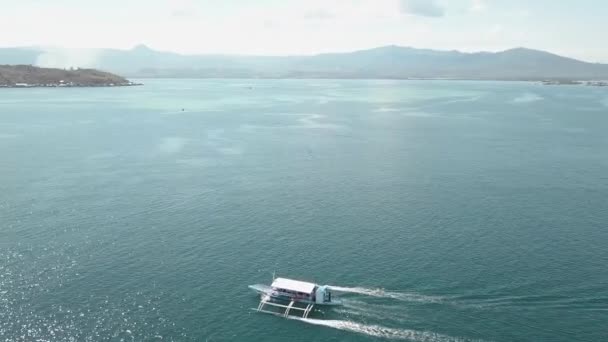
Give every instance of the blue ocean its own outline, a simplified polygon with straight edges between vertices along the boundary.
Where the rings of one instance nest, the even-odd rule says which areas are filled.
[[[177,80],[147,79],[144,86],[117,88],[0,89],[0,341],[420,341],[608,341],[608,90],[600,87],[543,85],[521,82],[337,80]],[[247,285],[271,282],[273,275],[331,285],[345,305],[333,308],[317,307],[307,319],[287,319],[255,312],[259,299]]]

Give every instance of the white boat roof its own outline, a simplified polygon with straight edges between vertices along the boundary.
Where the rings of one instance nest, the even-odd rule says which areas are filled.
[[[307,282],[300,281],[284,278],[276,278],[271,285],[271,287],[276,288],[305,293],[310,294],[314,291],[316,284]]]

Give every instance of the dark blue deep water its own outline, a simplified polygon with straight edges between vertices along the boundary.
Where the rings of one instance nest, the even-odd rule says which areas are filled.
[[[238,80],[145,80],[146,86],[124,88],[0,89],[0,341],[472,341],[608,341],[608,89],[578,86],[545,86],[529,83],[432,81]],[[344,307],[313,312],[309,320],[289,320],[253,312],[258,300],[246,285],[269,281],[273,273],[343,288]]]

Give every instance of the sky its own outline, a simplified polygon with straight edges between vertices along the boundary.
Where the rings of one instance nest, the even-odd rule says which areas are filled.
[[[331,0],[0,0],[0,47],[31,46],[50,46],[70,48],[110,48],[129,49],[140,43],[159,50],[191,54],[210,53],[270,55],[296,55],[359,50],[386,45],[396,45],[445,50],[476,51],[499,51],[515,47],[535,48],[587,61],[608,63],[608,46],[604,35],[608,32],[608,1],[600,0]]]

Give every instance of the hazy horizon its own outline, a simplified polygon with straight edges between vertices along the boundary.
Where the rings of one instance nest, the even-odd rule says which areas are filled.
[[[175,51],[164,50],[151,47],[144,44],[138,44],[130,48],[85,47],[79,48],[70,48],[58,46],[23,46],[1,47],[0,48],[19,49],[36,49],[42,51],[33,65],[41,67],[61,68],[78,67],[85,67],[95,68],[100,56],[103,51],[121,51],[125,52],[134,51],[138,49],[147,49],[157,53],[174,53],[186,57],[190,56],[249,57],[312,57],[327,54],[346,54],[355,53],[361,51],[368,51],[392,47],[417,50],[427,50],[441,52],[454,52],[468,54],[488,53],[488,54],[505,52],[511,50],[522,49],[549,53],[554,55],[588,63],[594,63],[598,65],[608,64],[608,62],[595,62],[571,56],[525,46],[516,46],[505,49],[494,51],[483,50],[475,51],[464,51],[456,49],[428,49],[411,46],[390,45],[378,46],[354,50],[325,52],[305,54],[270,54],[264,55],[260,54],[234,53],[182,53]]]
[[[589,62],[608,63],[608,51],[600,46],[603,32],[608,31],[608,23],[603,20],[608,14],[608,4],[597,0],[583,0],[572,3],[543,0],[530,3],[525,1],[447,0],[339,0],[328,3],[318,0],[302,2],[283,2],[275,0],[223,2],[219,1],[167,0],[119,2],[115,0],[88,2],[86,6],[74,0],[60,0],[51,2],[25,1],[16,4],[5,0],[0,0],[3,10],[0,16],[0,29],[11,34],[0,39],[0,47],[49,46],[71,49],[90,48],[107,48],[127,50],[141,44],[155,50],[188,54],[264,55],[276,56],[347,52],[391,45],[440,50],[456,50],[464,52],[496,52],[518,47],[537,49]]]
[[[124,48],[106,47],[71,47],[52,45],[5,46],[1,46],[0,48],[31,49],[37,49],[45,51],[63,51],[67,52],[74,51],[91,51],[112,50],[128,52],[138,49],[148,49],[156,52],[165,53],[173,53],[185,56],[210,55],[227,56],[262,57],[286,57],[309,56],[314,56],[326,54],[337,54],[344,53],[346,54],[354,52],[378,49],[392,47],[421,50],[428,50],[446,52],[457,52],[466,54],[487,53],[498,53],[518,49],[526,49],[546,52],[564,57],[591,63],[597,63],[608,64],[608,62],[596,62],[537,48],[530,46],[514,46],[496,50],[477,50],[467,51],[459,49],[425,48],[416,46],[392,44],[377,46],[371,46],[364,48],[349,50],[341,50],[313,53],[289,54],[264,54],[244,53],[200,52],[184,53],[182,52],[157,48],[141,43],[133,46]]]

